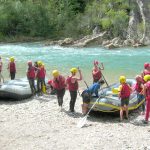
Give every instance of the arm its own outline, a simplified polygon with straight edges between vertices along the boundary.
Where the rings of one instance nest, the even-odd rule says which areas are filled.
[[[77,81],[81,81],[82,79],[82,74],[80,69],[78,69],[79,73],[79,78],[75,76],[73,78],[72,76],[71,82],[74,83]]]
[[[146,98],[146,85],[145,84],[143,90],[143,94]]]
[[[99,63],[101,64],[101,67],[99,67],[100,70],[104,70],[104,67],[103,63]]]

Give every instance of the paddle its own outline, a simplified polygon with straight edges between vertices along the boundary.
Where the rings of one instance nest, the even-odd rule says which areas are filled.
[[[93,105],[92,106],[84,117],[78,122],[77,126],[78,128],[82,128],[85,124],[87,120],[88,115],[94,107],[100,98],[101,97],[97,98],[97,99]]]

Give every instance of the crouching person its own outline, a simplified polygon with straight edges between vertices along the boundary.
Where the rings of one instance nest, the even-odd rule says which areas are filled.
[[[85,115],[86,115],[89,109],[88,109],[90,101],[92,97],[97,97],[98,98],[99,97],[98,92],[98,91],[103,84],[105,83],[104,80],[101,80],[93,84],[85,90],[83,91],[81,95],[83,100],[82,109],[82,114]]]

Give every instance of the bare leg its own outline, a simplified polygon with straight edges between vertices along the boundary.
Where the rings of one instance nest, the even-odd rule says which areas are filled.
[[[124,120],[123,119],[123,110],[124,110],[122,106],[120,109],[120,121]]]

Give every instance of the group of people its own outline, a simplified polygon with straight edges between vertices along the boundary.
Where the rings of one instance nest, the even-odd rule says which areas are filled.
[[[142,105],[142,110],[141,114],[145,114],[145,118],[142,123],[148,123],[148,121],[150,110],[150,63],[145,63],[144,65],[144,69],[141,74],[136,76],[135,78],[136,80],[136,84],[134,88],[127,84],[125,76],[120,76],[119,81],[120,81],[120,85],[118,89],[118,95],[121,101],[120,114],[120,121],[122,121],[124,117],[123,117],[124,110],[126,115],[125,119],[128,119],[128,108],[129,100],[130,96],[133,91],[136,91],[137,95],[137,98],[139,103],[144,99],[146,100],[145,101]],[[65,90],[68,89],[70,93],[70,98],[69,111],[74,114],[75,110],[74,109],[77,97],[79,86],[78,82],[82,80],[82,74],[80,69],[78,68],[71,68],[70,71],[71,74],[66,78],[62,75],[60,73],[57,69],[52,71],[53,79],[48,82],[50,84],[51,88],[51,89],[55,89],[60,110],[62,110],[63,102],[63,98],[65,94]],[[87,89],[84,90],[81,95],[83,100],[82,109],[83,116],[84,115],[86,115],[88,111],[89,104],[92,96],[99,98],[98,91],[100,88],[104,83],[108,84],[103,75],[101,71],[105,69],[103,63],[98,62],[100,61],[95,60],[93,64],[94,64],[92,71],[93,80],[93,84],[90,86],[87,85]],[[33,94],[39,93],[37,94],[39,94],[45,91],[46,86],[45,79],[46,74],[46,70],[43,63],[40,61],[38,61],[33,64],[31,60],[27,62],[28,68],[26,74],[29,82],[32,93]],[[10,57],[10,60],[8,64],[8,69],[10,73],[11,80],[15,79],[16,70],[16,66],[14,57]],[[3,64],[0,56],[0,81],[4,79],[1,73]],[[37,81],[37,89],[35,86],[35,78]]]
[[[128,84],[126,82],[126,77],[124,76],[120,76],[119,81],[120,81],[120,85],[118,89],[118,93],[121,100],[120,117],[120,121],[124,120],[123,119],[123,114],[124,110],[126,112],[126,116],[125,119],[128,119],[128,109],[129,99],[132,92],[136,91],[137,95],[138,103],[143,102],[141,101],[145,100],[142,104],[142,110],[141,114],[146,116],[144,120],[142,120],[144,124],[147,124],[148,122],[150,110],[150,63],[145,63],[144,65],[144,69],[141,74],[136,76],[135,79],[136,79],[136,83],[134,87],[132,87]],[[145,108],[146,106],[146,110]]]

